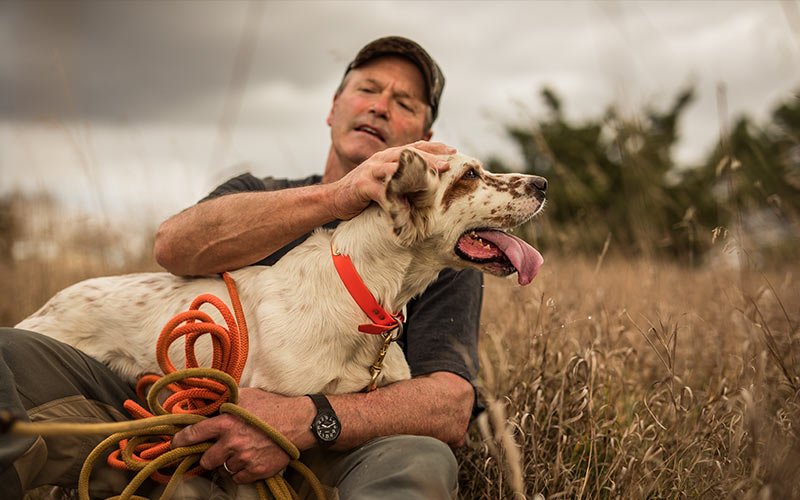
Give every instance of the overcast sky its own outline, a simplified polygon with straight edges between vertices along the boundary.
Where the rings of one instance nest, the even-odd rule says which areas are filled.
[[[264,1],[59,2],[0,1],[0,191],[47,189],[68,205],[112,217],[157,221],[195,201],[227,177],[248,169],[259,175],[304,176],[322,170],[330,137],[324,120],[345,66],[361,46],[380,35],[404,35],[422,43],[443,68],[447,81],[434,137],[476,157],[500,156],[512,166],[520,164],[518,153],[503,134],[503,123],[532,119],[542,112],[539,90],[547,84],[563,97],[567,115],[574,120],[599,116],[611,103],[631,112],[646,104],[665,107],[683,85],[694,84],[699,96],[685,116],[677,157],[686,164],[701,158],[713,147],[720,127],[716,88],[725,84],[729,117],[745,112],[762,121],[779,101],[795,98],[800,87],[800,2],[599,1],[579,2],[470,2]]]

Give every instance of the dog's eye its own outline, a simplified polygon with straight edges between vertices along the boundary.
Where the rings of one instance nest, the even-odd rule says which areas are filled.
[[[462,177],[462,179],[476,179],[480,178],[480,176],[478,172],[475,168],[471,168],[465,172]]]

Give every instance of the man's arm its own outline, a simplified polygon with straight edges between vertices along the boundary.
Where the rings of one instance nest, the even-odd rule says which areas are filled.
[[[423,156],[431,167],[442,171],[449,168],[447,161],[433,155],[452,154],[456,150],[443,144],[421,141],[410,145],[386,149],[375,154],[345,176],[320,185],[276,191],[234,193],[199,203],[166,220],[157,231],[154,248],[155,257],[159,264],[173,274],[193,276],[211,274],[239,268],[259,261],[297,238],[326,223],[338,219],[344,220],[352,218],[362,211],[373,201],[380,203],[385,201],[385,186],[397,168],[400,153],[407,148],[412,147]]]
[[[474,389],[469,382],[457,375],[447,372],[435,372],[430,374],[399,382],[369,393],[346,394],[328,397],[334,409],[343,419],[342,433],[333,449],[344,450],[351,449],[373,438],[389,435],[405,434],[431,436],[453,446],[462,446],[471,415],[474,401]]]
[[[368,393],[332,395],[328,397],[342,424],[342,432],[333,450],[348,450],[379,436],[402,434],[433,436],[452,446],[462,445],[471,414],[474,400],[474,390],[469,382],[457,375],[447,372],[436,372],[395,383]],[[195,424],[176,434],[173,440],[173,447],[184,446],[214,438],[217,442],[206,451],[200,462],[204,468],[214,470],[226,462],[229,468],[235,472],[234,481],[245,483],[272,476],[288,465],[289,457],[265,436],[236,417],[225,415]],[[302,451],[317,445],[309,427],[317,411],[308,397],[286,397],[254,389],[242,389],[240,404],[285,435]]]
[[[228,194],[195,205],[166,220],[159,228],[156,236],[154,249],[156,261],[171,273],[178,275],[200,275],[217,273],[242,267],[259,261],[304,234],[336,218],[332,202],[335,186],[324,184],[277,191],[248,192]]]

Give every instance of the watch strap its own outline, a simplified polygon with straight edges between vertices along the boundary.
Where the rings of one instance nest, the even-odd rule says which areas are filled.
[[[322,410],[328,410],[333,412],[333,409],[327,397],[321,394],[306,394],[312,401],[316,407],[318,414]]]

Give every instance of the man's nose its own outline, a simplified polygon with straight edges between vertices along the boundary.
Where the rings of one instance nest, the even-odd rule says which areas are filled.
[[[372,105],[371,110],[373,112],[377,115],[385,117],[388,117],[389,113],[389,96],[384,93],[380,93],[376,98]]]

